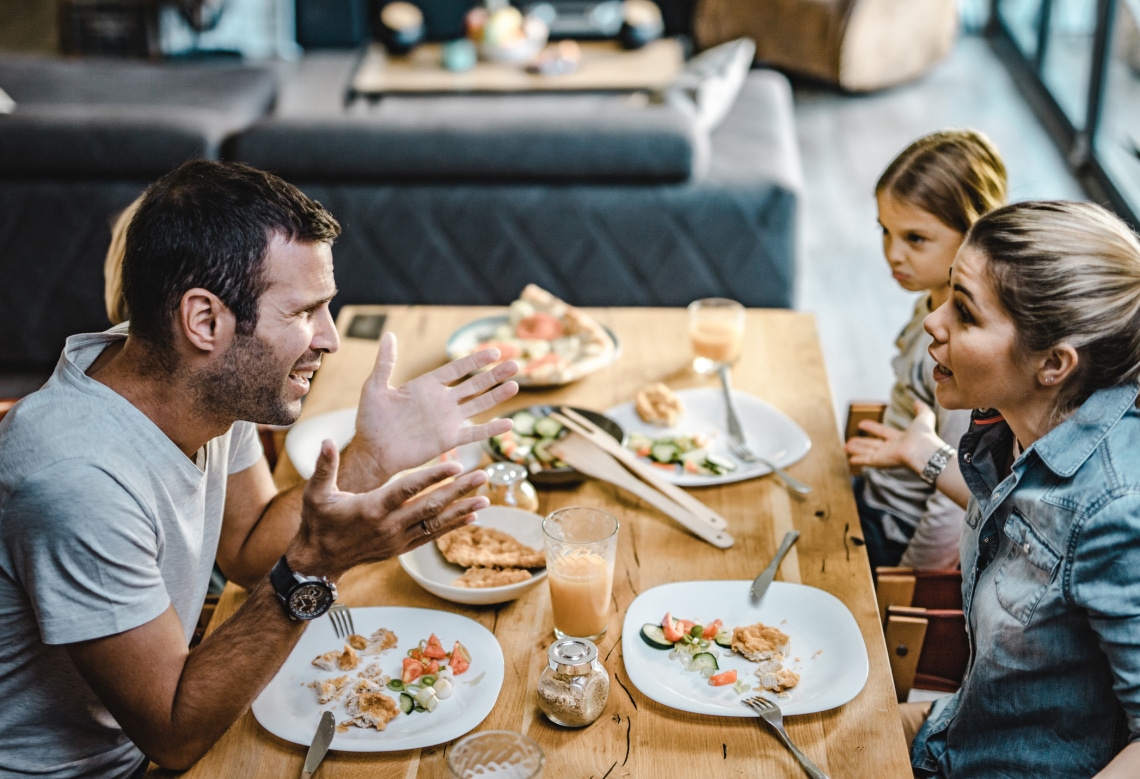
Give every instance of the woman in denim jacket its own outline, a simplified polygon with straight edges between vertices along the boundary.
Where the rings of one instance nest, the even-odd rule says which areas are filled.
[[[971,662],[959,692],[937,703],[915,741],[912,756],[917,776],[974,777],[1136,777],[1140,775],[1140,414],[1137,402],[1140,367],[1140,241],[1122,222],[1094,204],[1024,203],[997,209],[973,225],[951,271],[952,298],[927,318],[939,402],[946,408],[977,408],[959,449],[959,465],[972,494],[961,541],[964,607],[971,644]]]

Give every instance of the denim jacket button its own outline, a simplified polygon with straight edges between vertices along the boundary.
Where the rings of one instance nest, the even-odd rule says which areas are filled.
[[[967,463],[972,463],[972,452],[966,452],[961,458]]]

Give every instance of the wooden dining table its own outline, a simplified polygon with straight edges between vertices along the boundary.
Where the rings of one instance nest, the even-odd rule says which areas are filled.
[[[505,729],[525,733],[545,750],[547,779],[688,776],[803,777],[792,755],[759,719],[696,715],[661,705],[631,683],[624,662],[621,640],[624,614],[633,600],[654,586],[677,581],[752,580],[767,563],[787,531],[797,529],[802,536],[782,565],[778,580],[801,583],[830,592],[850,610],[861,633],[870,667],[865,685],[853,699],[829,710],[784,718],[792,740],[832,779],[911,777],[911,773],[874,594],[814,318],[810,313],[782,310],[747,310],[744,352],[733,370],[735,391],[752,394],[787,415],[811,437],[811,450],[788,470],[814,488],[806,498],[794,495],[772,475],[690,490],[695,496],[726,518],[736,543],[724,550],[703,542],[648,505],[609,484],[590,480],[574,486],[540,489],[540,514],[568,505],[600,506],[621,522],[609,628],[598,644],[600,657],[613,682],[604,714],[590,726],[574,730],[550,723],[539,710],[535,689],[553,639],[549,588],[540,583],[512,602],[472,607],[441,599],[420,588],[394,559],[352,570],[340,582],[341,601],[351,606],[408,606],[455,612],[481,624],[496,636],[505,657],[505,678],[494,707],[475,730]],[[361,386],[374,365],[380,328],[398,336],[397,384],[444,364],[448,336],[474,319],[507,313],[503,307],[345,306],[338,315],[340,350],[326,356],[305,403],[301,420],[356,405]],[[527,390],[476,421],[540,402],[602,411],[631,400],[646,383],[662,382],[675,390],[719,385],[692,371],[685,308],[596,308],[588,311],[616,335],[621,350],[616,362],[566,386]],[[300,774],[307,747],[273,736],[247,711],[185,777],[292,777]],[[335,743],[316,775],[321,779],[368,777],[448,777],[446,756],[455,739],[432,746],[399,751],[337,752]],[[224,590],[210,628],[232,615],[248,595],[232,583]],[[274,474],[283,488],[301,479],[285,457]]]

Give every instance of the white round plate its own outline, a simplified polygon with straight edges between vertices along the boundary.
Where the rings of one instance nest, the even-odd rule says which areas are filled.
[[[434,542],[430,542],[398,557],[401,566],[415,582],[432,594],[444,599],[468,605],[485,605],[505,602],[516,599],[546,577],[546,568],[531,569],[532,579],[505,586],[486,588],[465,588],[452,586],[452,582],[464,573],[465,568],[447,562]],[[522,543],[537,550],[544,549],[541,526],[542,517],[527,511],[503,506],[491,506],[477,513],[477,524],[497,529],[510,534]]]
[[[713,687],[698,673],[687,671],[680,660],[669,658],[670,651],[650,647],[639,635],[644,623],[660,624],[667,611],[677,618],[701,622],[721,618],[726,630],[761,622],[778,628],[791,638],[786,665],[800,674],[800,683],[781,698],[765,691],[786,716],[824,711],[851,701],[864,688],[869,668],[867,651],[857,623],[848,608],[830,593],[805,585],[777,581],[771,584],[758,607],[749,601],[750,581],[671,582],[648,590],[632,602],[623,621],[622,655],[629,678],[644,695],[666,706],[691,713],[735,717],[759,716],[741,701],[760,692],[754,672],[759,665],[728,649],[718,648],[720,670],[738,669],[738,679],[753,684],[753,689],[737,695],[731,686]]]
[[[406,652],[434,632],[448,652],[458,639],[471,653],[470,668],[456,678],[454,695],[440,702],[435,711],[399,715],[382,731],[354,727],[335,733],[330,749],[348,752],[384,752],[426,747],[453,740],[478,726],[492,710],[504,680],[504,657],[496,637],[475,621],[450,612],[404,607],[364,607],[350,609],[356,631],[366,637],[382,626],[397,634],[398,646],[378,656],[361,659],[380,662],[386,674],[398,679]],[[353,677],[358,672],[324,671],[312,665],[312,660],[322,653],[343,647],[326,615],[312,622],[275,677],[252,704],[253,715],[267,731],[285,740],[308,747],[324,710],[333,710],[338,724],[348,719],[341,701],[319,705],[316,692],[307,685],[312,681],[348,674]],[[395,699],[399,693],[386,691]]]
[[[488,341],[501,326],[509,322],[509,315],[498,315],[475,320],[457,329],[448,339],[445,348],[448,358],[453,360],[470,353],[480,344]],[[547,382],[532,379],[518,374],[514,379],[520,386],[534,388],[563,386],[583,377],[586,373],[574,377],[571,381]],[[611,363],[620,356],[621,347],[615,333],[603,324],[602,328],[615,345]],[[599,365],[595,370],[605,366]]]
[[[327,439],[332,439],[338,448],[343,450],[355,434],[356,408],[347,408],[318,415],[296,423],[286,434],[285,449],[294,467],[303,478],[307,479],[311,477],[319,455],[321,443]],[[471,443],[458,447],[453,451],[466,472],[482,463],[483,453],[480,443]]]
[[[712,454],[735,463],[737,468],[718,477],[686,473],[678,467],[676,471],[660,470],[659,476],[677,485],[685,487],[711,486],[751,479],[771,473],[769,466],[758,463],[746,463],[735,457],[729,449],[725,407],[722,391],[718,388],[696,388],[676,391],[686,409],[675,426],[667,428],[646,423],[638,416],[633,403],[623,404],[604,412],[624,429],[627,437],[636,432],[652,438],[703,433],[713,438],[706,449]],[[799,425],[783,413],[759,398],[744,392],[734,391],[733,396],[748,445],[755,452],[782,467],[787,467],[804,457],[811,448],[811,439]]]

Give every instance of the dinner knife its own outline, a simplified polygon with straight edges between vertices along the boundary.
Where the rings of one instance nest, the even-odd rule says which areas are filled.
[[[304,765],[301,775],[301,779],[310,779],[323,759],[329,748],[335,732],[335,719],[332,711],[324,711],[305,759]]]
[[[752,603],[757,605],[774,579],[784,557],[799,538],[800,533],[794,529],[787,532],[780,546],[771,562],[756,578],[753,582],[750,590]]]

